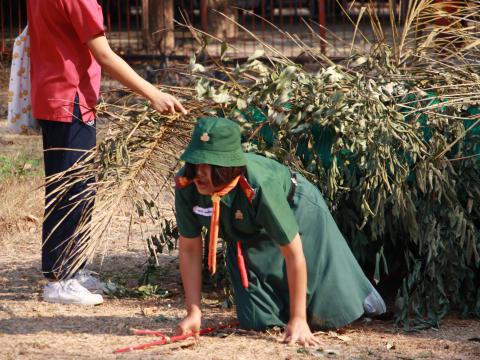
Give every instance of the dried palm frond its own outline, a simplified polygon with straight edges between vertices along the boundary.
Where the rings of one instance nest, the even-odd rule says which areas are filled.
[[[82,194],[66,200],[72,205],[69,213],[78,208],[87,209],[82,217],[81,221],[72,237],[68,239],[65,254],[66,263],[60,265],[65,267],[66,274],[74,272],[92,256],[94,252],[105,239],[106,232],[114,217],[127,209],[137,216],[148,216],[154,221],[159,221],[171,211],[172,203],[164,200],[172,190],[172,177],[178,166],[178,155],[188,140],[194,119],[201,113],[204,104],[192,98],[192,92],[189,88],[182,91],[190,114],[185,117],[178,114],[168,116],[159,114],[144,103],[131,104],[129,96],[113,104],[101,104],[98,108],[99,117],[108,117],[109,122],[105,137],[93,150],[84,155],[82,159],[66,172],[57,174],[46,180],[48,184],[61,180],[62,184],[52,194],[52,199],[46,208],[52,208],[52,204],[69,195],[69,191],[74,185],[87,179],[94,179]],[[62,220],[56,226],[62,226]]]

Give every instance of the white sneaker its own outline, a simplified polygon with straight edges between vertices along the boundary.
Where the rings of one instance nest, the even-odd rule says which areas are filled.
[[[81,285],[80,285],[78,281],[74,279],[68,279],[55,282],[50,282],[43,288],[43,298],[46,302],[66,304],[87,305],[97,305],[102,303],[103,299],[101,295],[92,293],[87,289]]]
[[[115,292],[116,288],[115,284],[111,282],[105,283],[101,281],[97,278],[93,276],[94,272],[86,269],[80,269],[74,277],[79,283],[81,285],[90,291],[96,293],[107,293]]]

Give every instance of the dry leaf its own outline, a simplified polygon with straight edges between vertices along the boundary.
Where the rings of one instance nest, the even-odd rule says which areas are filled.
[[[345,342],[348,342],[352,340],[351,338],[345,335],[340,335],[336,332],[334,331],[329,331],[328,334],[331,337],[333,337],[341,340]]]
[[[25,217],[26,219],[27,220],[32,222],[39,223],[39,219],[35,216],[31,214],[30,214]]]
[[[337,338],[345,342],[348,342],[352,340],[349,336],[343,335],[338,335]]]
[[[145,316],[151,316],[157,314],[159,311],[160,310],[156,307],[150,307],[146,308],[143,308],[142,310],[142,314]]]

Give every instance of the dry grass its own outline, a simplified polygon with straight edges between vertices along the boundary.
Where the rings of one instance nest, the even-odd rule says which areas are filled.
[[[246,331],[226,331],[220,334],[201,338],[197,343],[189,341],[118,355],[112,354],[115,349],[157,340],[154,336],[133,336],[131,328],[158,330],[170,334],[178,321],[185,314],[175,257],[165,255],[160,258],[161,268],[165,275],[160,285],[172,293],[172,297],[142,299],[124,298],[116,299],[107,297],[103,305],[89,308],[40,302],[41,287],[44,282],[37,270],[39,261],[38,233],[33,237],[25,238],[18,235],[9,238],[7,253],[0,252],[0,265],[8,269],[0,274],[0,337],[0,359],[7,359],[160,359],[204,359],[247,360],[332,358],[337,359],[455,359],[475,360],[480,356],[480,344],[473,340],[478,334],[479,321],[447,318],[439,331],[429,330],[412,334],[399,332],[390,322],[375,321],[368,323],[359,321],[341,333],[317,333],[321,344],[320,348],[307,350],[297,346],[288,346],[277,341],[277,334]],[[121,242],[105,260],[102,275],[112,274],[116,277],[122,274],[131,276],[138,275],[142,265],[142,241],[138,237],[128,252]],[[204,326],[214,326],[222,322],[232,322],[235,316],[232,310],[222,309],[214,293],[203,293]],[[121,232],[114,232],[113,237],[121,238]],[[16,250],[16,256],[8,256]]]
[[[21,179],[9,178],[0,182],[0,197],[2,200],[0,207],[0,240],[4,239],[15,232],[24,232],[35,233],[40,227],[43,214],[43,190],[38,188],[43,184],[40,178],[33,178]]]
[[[43,170],[40,136],[21,136],[9,134],[6,130],[5,121],[0,121],[0,196],[2,200],[0,204],[0,240],[5,239],[14,233],[20,232],[35,233],[40,227],[43,214]]]

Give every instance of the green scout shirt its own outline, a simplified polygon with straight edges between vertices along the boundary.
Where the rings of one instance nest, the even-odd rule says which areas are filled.
[[[292,241],[299,230],[295,217],[287,201],[287,197],[291,184],[291,175],[289,169],[277,162],[255,154],[246,154],[247,160],[247,180],[256,193],[251,204],[249,202],[239,185],[221,199],[220,224],[219,236],[227,241],[254,241],[264,239],[267,235],[280,245],[286,245]],[[176,189],[175,198],[177,224],[181,235],[188,238],[199,236],[203,227],[209,229],[212,209],[212,202],[210,197],[198,193],[193,183],[182,190]]]

